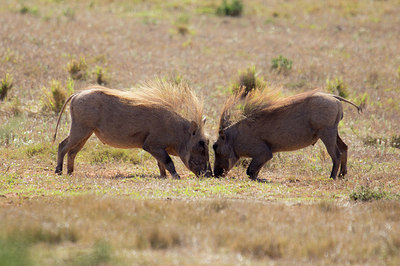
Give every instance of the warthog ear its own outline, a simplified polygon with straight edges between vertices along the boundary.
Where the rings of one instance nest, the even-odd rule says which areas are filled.
[[[198,126],[196,122],[192,121],[191,122],[189,130],[190,134],[194,135],[193,136],[195,135],[198,128]]]

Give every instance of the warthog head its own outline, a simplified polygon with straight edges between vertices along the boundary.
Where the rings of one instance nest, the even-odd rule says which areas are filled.
[[[209,141],[203,133],[201,128],[199,128],[195,122],[192,122],[190,128],[189,132],[191,136],[187,146],[189,150],[189,154],[185,163],[189,169],[197,176],[204,176],[209,177],[213,174],[210,166],[209,157]]]
[[[220,130],[218,140],[214,143],[213,147],[215,154],[214,173],[215,177],[219,177],[225,175],[235,164],[239,159],[239,158],[234,151],[232,139],[232,135],[228,132]]]

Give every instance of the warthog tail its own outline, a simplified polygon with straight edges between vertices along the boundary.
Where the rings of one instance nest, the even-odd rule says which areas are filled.
[[[352,102],[342,97],[335,95],[332,94],[333,97],[339,100],[350,104],[357,108],[359,114],[360,113],[363,111],[361,107],[362,106],[359,106]]]
[[[56,127],[55,132],[53,138],[53,143],[55,142],[58,128],[62,115],[62,114],[64,111],[66,107],[66,106],[68,103],[76,94],[72,94],[65,102],[62,107],[58,118]]]

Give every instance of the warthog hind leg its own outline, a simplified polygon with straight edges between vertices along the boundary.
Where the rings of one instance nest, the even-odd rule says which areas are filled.
[[[88,137],[84,139],[79,143],[71,149],[68,152],[67,172],[68,174],[72,174],[72,173],[74,169],[74,161],[77,154],[83,147],[90,136],[90,134]]]
[[[69,159],[68,166],[68,173],[71,174],[73,170],[73,165],[76,154],[83,146],[88,138],[90,137],[93,132],[93,130],[84,127],[80,125],[76,125],[73,121],[72,123],[70,133],[68,137],[62,141],[59,145],[57,162],[57,166],[55,172],[58,174],[62,174],[63,162],[65,154],[69,152],[68,161]]]
[[[322,130],[321,131],[319,135],[327,150],[332,160],[333,165],[330,177],[334,179],[336,179],[337,174],[341,160],[341,152],[337,144],[338,138],[337,126],[335,127]]]
[[[63,160],[65,155],[65,151],[63,154],[63,150],[65,150],[65,147],[69,140],[69,137],[68,137],[63,140],[63,141],[59,143],[58,152],[57,166],[55,172],[57,174],[62,174],[63,166]]]
[[[344,177],[347,173],[347,155],[348,147],[338,135],[337,138],[337,145],[341,154],[341,160],[339,176],[342,177]]]

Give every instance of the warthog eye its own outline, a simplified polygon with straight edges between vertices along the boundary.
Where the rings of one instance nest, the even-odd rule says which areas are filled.
[[[201,140],[200,142],[199,140],[199,144],[200,146],[205,148],[205,142]]]

